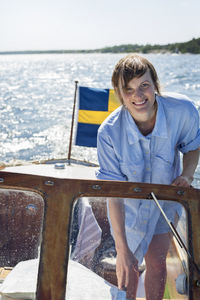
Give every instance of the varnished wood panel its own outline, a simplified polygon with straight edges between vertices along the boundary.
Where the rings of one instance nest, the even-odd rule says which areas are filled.
[[[189,250],[198,266],[200,266],[200,235],[199,231],[200,225],[200,190],[189,188],[180,188],[172,186],[162,185],[154,185],[139,183],[108,181],[64,179],[52,178],[33,175],[27,175],[10,173],[1,171],[0,176],[1,183],[0,187],[5,188],[22,188],[39,192],[43,197],[45,201],[45,210],[43,230],[43,236],[40,263],[39,272],[37,294],[37,300],[65,300],[65,287],[66,281],[69,249],[68,248],[68,242],[71,210],[73,202],[76,198],[81,196],[100,197],[118,197],[147,199],[152,191],[158,199],[176,201],[180,202],[185,208],[188,214],[189,242]],[[197,281],[200,281],[200,275],[190,263],[190,291],[189,300],[200,300],[200,289],[197,285]]]

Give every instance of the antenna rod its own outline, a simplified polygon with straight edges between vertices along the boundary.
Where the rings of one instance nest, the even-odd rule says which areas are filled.
[[[170,222],[168,218],[160,205],[154,193],[152,191],[151,194],[152,197],[159,209],[165,219],[173,234],[181,248],[184,248],[188,256],[188,257],[191,261],[195,267],[199,274],[200,274],[200,270],[198,266],[193,259],[189,251],[185,245],[177,231],[172,222]]]

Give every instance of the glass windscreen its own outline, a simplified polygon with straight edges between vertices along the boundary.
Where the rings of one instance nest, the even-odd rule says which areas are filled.
[[[35,296],[36,288],[37,279],[41,238],[44,209],[44,200],[39,194],[29,191],[10,189],[0,189],[0,280],[2,284],[0,288],[1,294],[10,297],[15,297],[19,296],[30,299],[30,295]]]
[[[159,201],[159,208],[155,201],[135,199],[92,197],[84,197],[77,200],[74,205],[70,237],[70,252],[67,281],[66,298],[71,300],[80,299],[110,300],[135,299],[146,299],[146,295],[156,299],[159,295],[161,299],[188,299],[188,261],[186,253],[180,245],[180,241],[188,248],[187,233],[187,218],[185,210],[178,202],[168,201]]]

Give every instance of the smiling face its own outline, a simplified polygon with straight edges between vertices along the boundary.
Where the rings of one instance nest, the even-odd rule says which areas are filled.
[[[121,89],[120,93],[123,100],[123,103],[125,106],[129,111],[134,119],[139,122],[140,121],[149,121],[155,113],[155,108],[156,104],[155,99],[155,88],[149,70],[148,70],[140,77],[135,77],[129,81],[127,85]]]

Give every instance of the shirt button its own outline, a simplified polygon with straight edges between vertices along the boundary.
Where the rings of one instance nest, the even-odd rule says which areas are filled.
[[[144,219],[143,224],[146,224],[148,222],[145,220]]]
[[[136,174],[136,171],[134,171],[133,174]]]
[[[150,168],[146,168],[146,171],[150,171]]]

